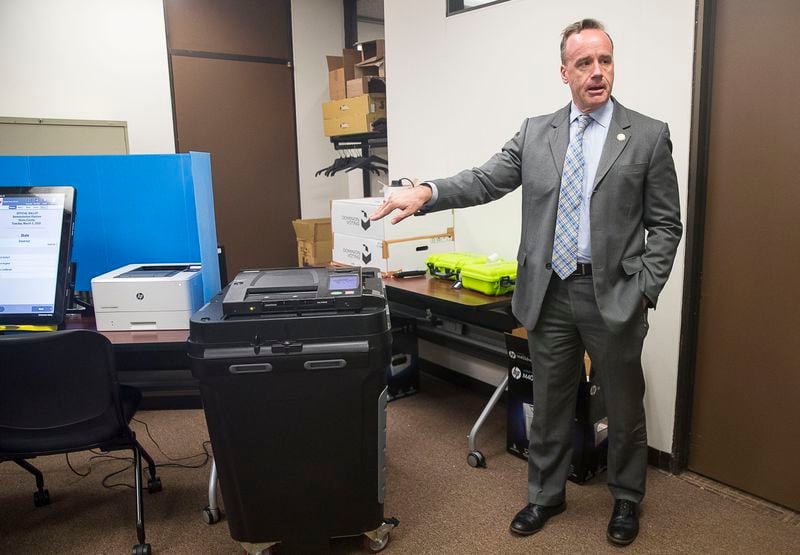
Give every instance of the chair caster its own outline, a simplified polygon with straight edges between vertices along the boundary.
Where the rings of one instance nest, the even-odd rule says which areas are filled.
[[[148,487],[147,485],[148,492],[152,494],[162,491],[162,484],[160,478],[157,477],[148,479]]]
[[[205,507],[203,510],[203,520],[209,525],[215,524],[221,520],[221,514],[218,508]]]
[[[395,518],[385,518],[380,527],[375,530],[365,532],[363,540],[364,547],[374,553],[381,551],[387,546],[390,538],[390,532],[399,525],[399,520]]]
[[[469,453],[467,459],[469,466],[476,468],[486,468],[486,462],[485,458],[481,452],[476,450]]]
[[[151,548],[150,544],[144,543],[146,544],[137,544],[133,546],[132,555],[151,555]]]
[[[35,507],[41,507],[50,504],[51,500],[50,499],[49,492],[46,488],[42,490],[38,490],[33,494],[34,502]]]

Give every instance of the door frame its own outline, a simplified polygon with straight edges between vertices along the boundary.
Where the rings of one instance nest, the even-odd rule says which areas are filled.
[[[689,162],[687,210],[687,230],[685,252],[684,279],[674,429],[670,472],[677,474],[687,469],[688,465],[698,341],[698,332],[704,249],[712,86],[717,0],[696,0],[696,24]]]

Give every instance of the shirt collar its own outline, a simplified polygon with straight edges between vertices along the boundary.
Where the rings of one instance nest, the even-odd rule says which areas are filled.
[[[613,100],[610,99],[601,107],[588,114],[592,119],[603,127],[608,128],[610,124],[613,112],[614,105]],[[574,122],[582,113],[575,104],[576,103],[572,102],[570,112],[570,123]]]

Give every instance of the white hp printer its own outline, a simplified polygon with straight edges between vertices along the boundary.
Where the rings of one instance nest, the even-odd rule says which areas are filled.
[[[91,284],[97,331],[189,329],[189,317],[203,305],[203,293],[201,265],[192,263],[172,263],[168,264],[130,264],[93,278]]]

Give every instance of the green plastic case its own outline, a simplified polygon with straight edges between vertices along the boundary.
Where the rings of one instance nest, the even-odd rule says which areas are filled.
[[[517,260],[512,261],[498,260],[493,262],[465,264],[460,271],[460,277],[463,287],[493,296],[506,294],[514,290],[517,273]]]
[[[469,264],[485,264],[488,258],[484,255],[466,252],[450,252],[430,255],[426,260],[426,265],[431,275],[441,279],[448,279],[454,281],[458,280],[458,274],[463,267]]]

